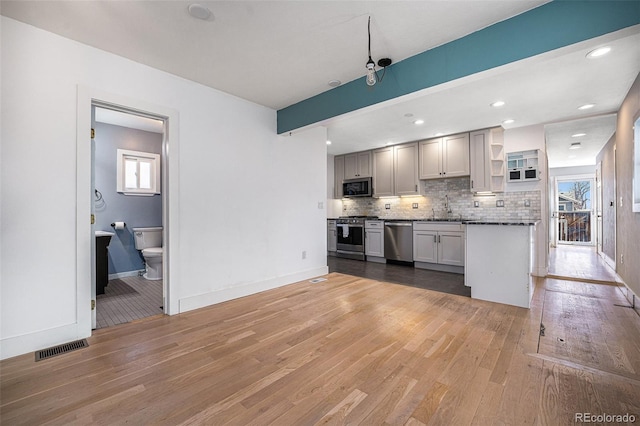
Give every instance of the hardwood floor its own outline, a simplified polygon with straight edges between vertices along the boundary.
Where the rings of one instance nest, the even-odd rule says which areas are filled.
[[[154,317],[96,331],[89,341],[91,347],[35,363],[32,354],[1,361],[0,424],[163,424],[300,425],[323,424],[436,424],[467,425],[574,424],[576,413],[640,415],[640,320],[633,310],[614,306],[625,301],[615,288],[556,280],[538,281],[531,310],[335,273],[321,283],[302,282],[175,316]],[[544,337],[539,336],[541,320],[546,328]]]
[[[595,247],[591,246],[569,245],[563,244],[550,249],[549,256],[549,277],[570,279],[587,282],[606,283],[614,284],[616,281],[616,274],[604,261],[597,253]]]

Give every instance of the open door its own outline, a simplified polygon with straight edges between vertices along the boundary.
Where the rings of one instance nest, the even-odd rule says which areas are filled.
[[[558,177],[556,181],[556,208],[554,214],[556,220],[557,244],[594,245],[594,196],[595,192],[593,175],[590,176],[576,176]]]
[[[95,226],[95,202],[93,197],[91,204],[91,285],[91,329],[93,330],[97,328],[96,309],[96,302],[97,298],[96,291],[96,249]],[[95,162],[96,148],[94,136],[95,122],[95,106],[91,105],[91,194],[96,194],[95,173]]]
[[[602,205],[603,191],[601,179],[602,171],[602,163],[598,161],[596,168],[596,175],[595,179],[596,185],[596,230],[597,252],[598,254],[602,254],[603,236],[603,227],[602,216],[603,212]]]

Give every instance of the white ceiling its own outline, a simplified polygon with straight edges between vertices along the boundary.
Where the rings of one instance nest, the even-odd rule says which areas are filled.
[[[546,2],[517,0],[399,1],[199,1],[213,12],[213,17],[206,21],[197,20],[187,15],[188,1],[1,1],[1,14],[275,109],[280,109],[330,89],[327,83],[335,78],[345,83],[363,76],[367,59],[367,18],[372,17],[372,57],[390,57],[396,62],[536,7]],[[327,150],[332,154],[372,148],[388,142],[401,142],[431,137],[437,132],[451,133],[499,125],[504,118],[516,119],[511,127],[571,120],[615,112],[640,69],[639,28],[630,29],[456,81],[327,121],[328,134],[333,143]],[[587,60],[584,55],[599,44],[613,44],[612,53],[597,60]],[[561,132],[547,131],[548,144],[565,143]],[[508,103],[501,109],[490,109],[487,104],[500,98]],[[594,109],[581,113],[575,107],[588,102],[597,104]],[[411,123],[418,116],[427,122],[418,128]],[[601,138],[611,131],[601,131]]]

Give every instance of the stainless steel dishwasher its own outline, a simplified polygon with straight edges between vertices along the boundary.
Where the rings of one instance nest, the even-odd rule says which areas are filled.
[[[384,255],[387,260],[409,262],[413,262],[413,225],[412,221],[385,221],[384,225]]]

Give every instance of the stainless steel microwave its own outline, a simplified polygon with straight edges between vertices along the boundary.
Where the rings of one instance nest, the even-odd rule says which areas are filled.
[[[353,179],[343,180],[342,187],[343,191],[342,192],[344,198],[363,197],[372,197],[372,177],[366,177],[364,178],[357,178]]]

